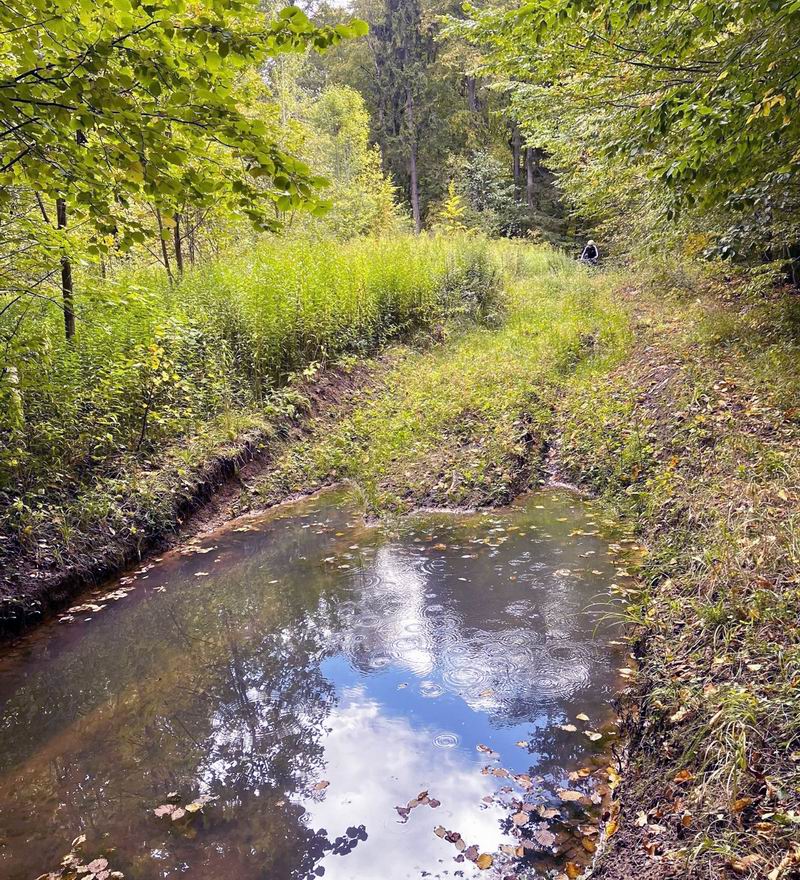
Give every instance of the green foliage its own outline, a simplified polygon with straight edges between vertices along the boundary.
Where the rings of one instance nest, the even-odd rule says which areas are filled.
[[[689,231],[706,232],[723,257],[739,253],[759,257],[765,249],[775,258],[787,256],[800,237],[800,129],[797,38],[800,10],[796,3],[757,0],[723,4],[706,0],[683,4],[662,0],[653,3],[569,0],[527,4],[508,12],[491,6],[471,8],[471,23],[453,27],[485,50],[485,71],[499,78],[512,97],[512,111],[530,137],[548,149],[572,205],[590,220],[603,224],[627,250],[641,238],[654,249],[682,241]]]
[[[487,150],[478,150],[454,163],[458,188],[468,207],[466,221],[469,227],[493,236],[518,234],[521,230],[523,214],[510,172],[497,157]]]
[[[453,11],[453,4],[442,0],[354,0],[353,10],[371,24],[368,40],[344,42],[323,56],[309,55],[301,79],[309,93],[319,93],[332,82],[350,86],[363,96],[370,120],[371,140],[380,147],[384,173],[391,178],[409,214],[413,205],[412,155],[415,161],[421,218],[427,226],[435,223],[457,164],[480,151],[489,151],[503,167],[502,178],[512,176],[509,122],[502,112],[507,101],[504,95],[488,88],[488,83],[473,75],[477,52],[463,41],[441,41],[440,16]],[[337,16],[337,8],[323,3],[317,11],[323,21]]]
[[[149,456],[221,412],[261,406],[296,371],[347,352],[364,353],[392,337],[456,314],[480,314],[492,289],[486,244],[478,239],[453,241],[402,238],[361,240],[350,243],[271,239],[243,257],[224,259],[191,272],[172,286],[160,272],[125,273],[87,289],[91,318],[71,344],[63,340],[59,309],[44,305],[37,321],[24,324],[7,356],[0,382],[0,488],[7,516],[44,502],[52,491],[71,493],[112,469],[120,454],[137,453]]]
[[[6,3],[0,16],[0,115],[4,122],[0,185],[7,205],[9,185],[25,185],[47,198],[68,198],[77,217],[85,217],[102,232],[137,239],[135,228],[130,230],[124,210],[137,197],[167,208],[186,198],[200,206],[226,199],[262,226],[273,227],[272,202],[282,208],[314,203],[314,178],[303,164],[280,150],[266,124],[245,114],[237,105],[234,86],[241,70],[280,52],[300,51],[310,45],[320,49],[365,31],[362,24],[317,29],[298,7],[286,7],[274,23],[265,22],[254,0],[209,0],[189,5],[182,0],[163,0],[145,5],[129,0],[106,0],[68,4],[47,0]],[[236,158],[221,175],[218,159],[220,152]],[[266,191],[257,180],[270,181]]]
[[[437,213],[432,225],[435,231],[447,234],[466,232],[468,228],[464,221],[467,211],[467,207],[462,197],[456,189],[455,182],[451,181],[448,186],[448,193],[446,199]]]
[[[800,484],[800,331],[794,294],[758,289],[725,298],[696,276],[691,297],[675,295],[661,285],[646,284],[637,297],[638,340],[628,360],[603,377],[582,377],[568,384],[559,402],[560,462],[567,475],[604,494],[636,521],[648,548],[643,567],[645,590],[631,596],[626,618],[646,628],[636,717],[650,747],[637,749],[630,777],[643,780],[646,788],[627,793],[630,810],[673,798],[676,774],[691,771],[680,798],[691,810],[693,820],[682,840],[664,841],[664,859],[681,864],[687,876],[726,876],[732,865],[756,864],[763,875],[777,875],[798,848],[798,826],[785,819],[800,807],[795,747],[798,740],[798,567],[800,563],[800,524],[797,488]],[[773,804],[753,766],[757,760],[768,769],[772,790],[782,792]],[[759,805],[747,815],[731,803]]]
[[[322,227],[342,239],[367,234],[380,235],[397,231],[404,224],[395,200],[395,187],[382,171],[379,147],[369,144],[370,119],[363,99],[359,93],[346,86],[329,86],[323,90],[306,115],[306,123],[309,129],[307,150],[312,164],[327,177],[331,184],[325,193],[333,206],[322,220]]]

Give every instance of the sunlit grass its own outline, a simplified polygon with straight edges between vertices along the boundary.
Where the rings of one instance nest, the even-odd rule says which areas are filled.
[[[331,432],[289,452],[262,489],[262,496],[274,499],[292,488],[344,477],[357,483],[373,511],[400,511],[421,503],[457,506],[502,502],[512,495],[529,467],[539,468],[538,454],[550,431],[553,402],[565,377],[579,370],[599,370],[620,357],[627,343],[626,319],[607,294],[604,282],[553,251],[505,242],[494,250],[506,276],[505,313],[501,326],[477,326],[454,332],[445,344],[423,352],[403,351],[383,381],[383,390],[368,399]]]
[[[20,407],[0,410],[0,487],[15,501],[2,512],[8,522],[26,529],[54,494],[79,492],[99,475],[130,467],[122,462],[127,455],[145,459],[214,422],[227,438],[238,432],[236,413],[251,409],[269,417],[273,392],[306,368],[346,355],[364,355],[403,334],[458,318],[488,320],[498,308],[498,277],[485,240],[475,237],[438,238],[404,236],[346,242],[268,239],[250,252],[195,268],[174,286],[157,272],[124,273],[104,282],[85,283],[78,293],[79,321],[75,344],[67,345],[62,338],[62,317],[56,308],[43,322],[24,327],[28,337],[16,361]]]

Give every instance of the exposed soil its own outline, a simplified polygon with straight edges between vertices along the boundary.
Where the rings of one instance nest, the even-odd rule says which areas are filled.
[[[100,527],[80,542],[91,547],[91,551],[60,555],[62,561],[43,566],[36,554],[22,551],[6,556],[0,586],[0,639],[12,637],[38,623],[73,600],[81,591],[91,589],[153,555],[189,537],[214,528],[226,520],[248,510],[241,500],[251,482],[268,469],[278,451],[303,436],[312,422],[340,418],[357,391],[370,382],[372,377],[383,368],[383,360],[365,361],[351,371],[333,367],[297,389],[308,401],[308,407],[292,418],[286,417],[271,427],[271,431],[258,431],[242,437],[193,469],[180,486],[170,487],[169,512],[162,529],[149,529],[142,518],[137,529],[127,530],[121,535]],[[135,511],[130,524],[138,524]]]
[[[607,880],[671,880],[677,878],[767,877],[778,880],[800,877],[800,849],[790,816],[796,815],[797,792],[774,783],[793,778],[782,729],[770,730],[771,718],[758,718],[748,736],[747,765],[732,796],[716,773],[725,767],[724,743],[706,743],[723,712],[736,722],[738,709],[727,707],[722,697],[738,687],[751,687],[755,700],[776,700],[774,683],[786,685],[780,654],[749,655],[761,646],[792,642],[784,628],[754,617],[750,642],[731,621],[733,656],[727,656],[697,628],[693,600],[724,605],[738,595],[734,618],[767,589],[775,600],[775,620],[798,576],[790,571],[777,534],[797,503],[793,450],[800,448],[800,424],[763,396],[763,391],[734,358],[716,358],[693,344],[682,348],[669,338],[686,320],[664,309],[655,314],[629,291],[638,339],[625,363],[578,399],[566,397],[548,470],[556,477],[631,504],[631,512],[639,518],[640,536],[656,554],[675,554],[668,577],[651,569],[657,617],[641,628],[634,651],[642,666],[636,686],[620,696],[621,713],[628,737],[628,750],[609,837],[591,876]],[[90,555],[51,570],[36,570],[29,559],[19,558],[0,590],[5,610],[0,618],[0,633],[13,633],[63,605],[87,584],[95,584],[172,543],[211,528],[250,508],[256,487],[280,451],[320,427],[320,420],[339,420],[372,382],[375,387],[383,362],[348,373],[334,370],[303,390],[312,404],[303,416],[278,425],[278,437],[249,436],[196,471],[190,492],[175,496],[171,527],[136,540],[106,540]],[[525,445],[513,491],[525,489],[548,451],[524,425]],[[746,520],[751,549],[743,542],[727,560],[713,542],[722,519],[734,531]],[[752,473],[759,455],[783,454],[786,477]],[[644,454],[621,474],[618,465],[641,429]],[[709,839],[718,848],[695,862],[686,855]],[[601,437],[590,433],[603,393],[610,412],[599,416]],[[674,533],[692,536],[685,548],[675,546]],[[584,405],[590,415],[577,417],[569,408]],[[786,825],[772,823],[775,815],[790,817]],[[686,750],[699,736],[704,749]],[[707,550],[711,561],[707,564],[697,555]],[[423,501],[439,504],[434,491]]]

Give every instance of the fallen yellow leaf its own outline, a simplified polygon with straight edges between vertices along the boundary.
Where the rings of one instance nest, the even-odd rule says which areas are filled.
[[[482,870],[485,870],[491,867],[493,863],[493,858],[490,854],[484,853],[479,855],[476,861],[477,867]]]

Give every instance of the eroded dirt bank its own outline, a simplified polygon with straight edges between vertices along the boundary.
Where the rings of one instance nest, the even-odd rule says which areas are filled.
[[[340,418],[358,394],[364,393],[385,366],[385,360],[378,358],[346,369],[333,367],[292,390],[292,405],[281,409],[271,417],[262,418],[259,425],[232,440],[221,440],[204,451],[178,446],[157,465],[139,474],[142,491],[118,504],[115,521],[100,519],[88,522],[86,530],[66,542],[55,528],[39,536],[31,546],[4,547],[3,572],[0,582],[0,640],[17,635],[68,604],[76,596],[191,535],[204,531],[246,510],[242,503],[242,494],[284,447],[302,439],[310,424]]]

